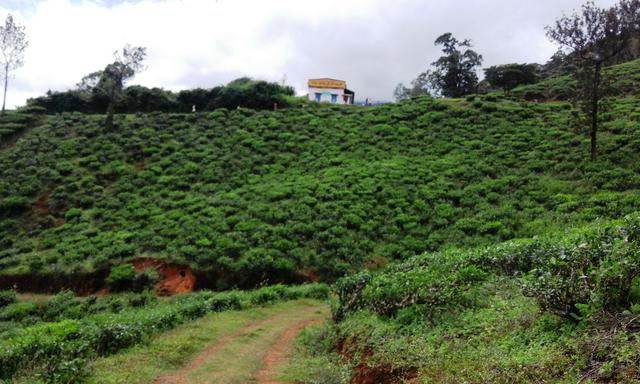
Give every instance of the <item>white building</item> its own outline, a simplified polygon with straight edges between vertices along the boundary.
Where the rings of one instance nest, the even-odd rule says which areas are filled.
[[[345,81],[327,78],[323,78],[319,79],[310,79],[308,82],[308,97],[310,101],[323,102],[337,104],[353,104],[354,102],[355,93],[347,88],[347,85]]]

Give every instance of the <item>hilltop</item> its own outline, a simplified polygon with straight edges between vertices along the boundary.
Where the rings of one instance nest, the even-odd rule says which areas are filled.
[[[0,248],[0,269],[4,275],[39,275],[63,276],[73,273],[103,273],[122,261],[143,257],[191,265],[210,287],[253,286],[266,282],[288,282],[319,279],[330,280],[363,268],[376,268],[392,261],[447,247],[480,246],[519,237],[528,237],[604,217],[616,217],[640,208],[636,194],[640,184],[638,173],[640,105],[634,96],[618,97],[607,115],[600,141],[601,157],[597,163],[587,162],[588,137],[572,126],[572,106],[564,103],[531,103],[491,95],[464,99],[438,100],[424,97],[374,108],[338,107],[305,104],[275,112],[219,109],[206,113],[180,114],[158,113],[119,115],[114,131],[104,131],[102,116],[73,113],[40,117],[40,122],[15,143],[0,151]]]

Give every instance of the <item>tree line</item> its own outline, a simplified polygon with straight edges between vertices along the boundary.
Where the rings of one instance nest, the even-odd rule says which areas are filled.
[[[121,113],[150,112],[156,111],[180,113],[192,111],[195,105],[196,111],[211,111],[217,108],[235,109],[239,106],[254,109],[272,109],[275,102],[280,106],[287,106],[287,96],[292,96],[296,93],[293,88],[275,83],[243,77],[232,81],[226,85],[209,88],[201,88],[189,89],[176,92],[156,87],[151,88],[138,85],[123,87],[115,99],[113,106],[114,110]],[[59,113],[69,111],[76,111],[84,113],[104,113],[108,108],[110,98],[107,93],[100,88],[85,89],[80,87],[71,90],[59,92],[48,91],[44,96],[34,98],[27,101],[28,106],[42,108],[48,113]]]
[[[243,107],[255,109],[271,109],[275,105],[286,105],[287,97],[295,95],[295,91],[292,87],[245,77],[239,78],[226,85],[206,89],[198,88],[174,92],[155,87],[151,88],[140,86],[125,87],[126,82],[146,68],[143,63],[146,56],[146,48],[127,45],[121,50],[114,52],[114,61],[101,70],[96,71],[84,76],[74,89],[58,92],[49,91],[43,96],[29,99],[26,104],[33,110],[39,110],[48,113],[56,113],[73,111],[85,113],[106,113],[105,127],[110,128],[113,124],[114,112],[126,113],[159,111],[164,112],[184,112]],[[16,23],[10,13],[6,19],[4,26],[0,26],[0,66],[4,88],[2,113],[5,109],[6,95],[11,72],[24,65],[24,53],[28,45],[25,27]]]

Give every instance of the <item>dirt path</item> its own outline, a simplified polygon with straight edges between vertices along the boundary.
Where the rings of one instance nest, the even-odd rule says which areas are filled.
[[[263,366],[257,375],[257,384],[277,384],[281,383],[277,379],[278,369],[285,363],[287,353],[294,340],[304,328],[322,322],[318,319],[311,319],[295,324],[287,329],[273,346],[267,351],[263,361]]]
[[[320,323],[325,319],[328,313],[326,306],[300,306],[276,313],[269,317],[252,323],[241,328],[231,334],[224,336],[210,344],[183,367],[160,377],[153,382],[157,384],[244,384],[248,383],[263,384],[278,384],[277,377],[279,369],[286,360],[286,354],[298,334],[309,325]]]

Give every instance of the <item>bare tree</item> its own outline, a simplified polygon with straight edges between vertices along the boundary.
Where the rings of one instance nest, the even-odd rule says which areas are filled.
[[[2,109],[2,113],[5,113],[6,97],[10,72],[21,67],[24,63],[24,53],[28,45],[24,26],[19,25],[14,22],[13,16],[10,13],[5,20],[5,25],[0,27],[0,64],[3,70],[2,75],[4,82],[4,92]]]
[[[592,160],[597,159],[597,134],[599,123],[599,112],[604,94],[602,85],[607,82],[603,77],[602,67],[615,60],[630,44],[633,37],[640,29],[640,0],[622,0],[619,4],[608,9],[598,8],[592,1],[583,5],[580,12],[575,12],[569,16],[564,16],[556,21],[554,25],[547,27],[547,34],[549,38],[557,43],[562,47],[570,50],[575,61],[576,67],[574,76],[578,82],[578,87],[575,98],[590,121],[591,155]]]

